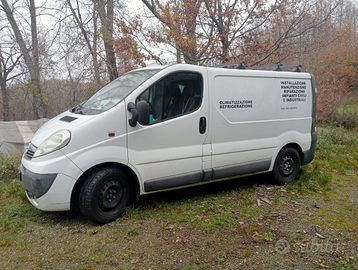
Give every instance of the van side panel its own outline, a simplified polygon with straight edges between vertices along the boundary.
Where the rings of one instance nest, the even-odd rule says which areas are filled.
[[[253,71],[223,70],[213,70],[212,78],[213,92],[212,106],[213,110],[212,117],[212,163],[214,171],[218,171],[220,167],[237,164],[249,164],[253,161],[253,168],[248,173],[268,170],[273,153],[275,129],[275,123],[274,119],[275,111],[275,94],[272,90],[275,86],[274,78],[267,78],[268,73],[254,71],[258,76],[252,75]]]
[[[312,139],[312,101],[311,75],[304,73],[239,70],[220,70],[213,69],[210,73],[212,89],[212,165],[215,179],[222,177],[229,177],[230,171],[237,175],[241,175],[272,170],[273,164],[278,153],[285,145],[292,143],[296,144],[304,151],[310,150]]]
[[[276,95],[275,116],[275,120],[276,124],[275,129],[275,147],[277,147],[277,152],[285,145],[292,143],[298,144],[303,152],[311,148],[312,137],[311,135],[313,118],[312,120],[312,105],[313,101],[311,79],[309,74],[281,73],[276,77],[275,82]]]

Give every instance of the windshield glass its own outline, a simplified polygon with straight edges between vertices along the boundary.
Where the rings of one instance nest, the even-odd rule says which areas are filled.
[[[116,105],[120,102],[129,94],[140,85],[149,78],[158,72],[161,69],[151,69],[149,70],[140,70],[132,72],[127,73],[118,78],[106,85],[97,92],[89,99],[81,105],[79,105],[75,108],[74,108],[73,112],[83,114],[87,114],[92,115],[101,113],[110,109]]]

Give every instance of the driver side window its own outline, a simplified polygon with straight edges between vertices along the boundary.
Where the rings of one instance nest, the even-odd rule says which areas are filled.
[[[202,78],[200,74],[188,72],[180,72],[169,75],[157,82],[144,91],[141,95],[136,98],[136,103],[143,100],[147,102],[149,106],[149,111],[150,117],[149,124],[155,123],[192,112],[199,108],[202,100],[202,89],[203,87]]]

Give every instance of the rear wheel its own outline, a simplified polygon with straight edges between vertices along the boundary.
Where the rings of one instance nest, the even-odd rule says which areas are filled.
[[[281,150],[276,159],[273,169],[272,174],[274,179],[277,183],[282,184],[288,183],[294,181],[297,177],[299,173],[301,162],[300,157],[296,149],[295,149],[291,147],[286,147]]]
[[[127,206],[132,200],[133,189],[128,176],[117,168],[111,167],[107,167],[99,170],[90,175],[85,181],[81,189],[79,197],[79,206],[82,213],[92,220],[98,223],[107,223],[117,218],[123,214]]]

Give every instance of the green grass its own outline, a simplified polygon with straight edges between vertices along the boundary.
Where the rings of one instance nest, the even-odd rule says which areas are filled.
[[[323,131],[319,134],[319,138],[317,148],[317,154],[315,160],[322,172],[333,172],[341,174],[345,174],[349,171],[354,171],[358,170],[358,158],[357,154],[358,144],[358,139],[357,134],[348,131],[341,128],[332,128],[327,131]]]
[[[130,228],[127,232],[128,235],[132,236],[138,234],[138,233],[136,229],[137,228]]]
[[[219,191],[216,195],[201,193],[172,200],[162,196],[160,200],[152,200],[142,202],[128,208],[126,217],[141,220],[156,218],[164,223],[173,222],[188,222],[208,228],[224,227],[231,228],[237,226],[237,220],[233,217],[232,213],[247,217],[260,214],[256,206],[256,196],[252,196],[257,190],[256,186],[245,185],[232,189]],[[313,162],[302,167],[298,180],[285,186],[288,191],[300,193],[329,191],[333,173],[345,174],[349,172],[357,173],[358,156],[357,152],[358,142],[356,134],[340,128],[332,128],[319,133],[316,155]],[[0,196],[8,202],[2,203],[1,210],[2,221],[15,217],[21,218],[26,217],[25,221],[14,224],[0,222],[0,228],[13,227],[13,231],[17,231],[26,226],[26,219],[39,217],[45,221],[53,216],[43,214],[28,204],[22,184],[16,177],[15,172],[19,164],[19,154],[1,155],[0,160],[0,174],[2,178],[0,185]],[[279,204],[281,199],[276,195],[272,203]],[[135,234],[135,228],[133,228],[128,232],[129,236]]]
[[[108,225],[96,226],[82,217],[71,218],[62,213],[47,213],[37,210],[27,201],[22,183],[18,179],[19,154],[0,155],[0,251],[3,257],[0,261],[0,266],[7,262],[8,268],[19,268],[19,264],[28,263],[30,268],[65,268],[87,269],[116,268],[123,264],[123,268],[144,269],[236,269],[239,265],[252,266],[259,255],[279,261],[281,257],[275,255],[274,246],[276,241],[283,238],[288,240],[292,244],[301,242],[309,237],[304,231],[311,227],[338,230],[343,234],[335,233],[339,239],[349,239],[358,244],[356,204],[351,203],[345,193],[354,182],[350,178],[358,176],[358,144],[357,133],[340,128],[329,127],[318,134],[318,143],[315,158],[311,163],[302,167],[298,180],[284,186],[272,186],[268,176],[264,175],[236,179],[188,189],[144,196],[140,201],[128,208],[125,216]],[[328,263],[331,269],[339,269],[353,267],[356,256],[343,254]],[[299,228],[290,227],[285,228],[288,216],[294,214],[307,226]],[[45,257],[40,257],[36,252],[46,240],[49,246]],[[273,205],[263,202],[258,206],[256,199],[267,196]],[[302,208],[297,212],[294,203],[298,201]],[[293,260],[300,260],[297,254],[291,254]],[[309,214],[299,212],[309,208]],[[315,200],[320,202],[315,209]],[[290,257],[283,257],[283,263]],[[308,200],[308,206],[302,206]],[[271,251],[268,256],[264,251]],[[175,262],[171,258],[178,258]]]
[[[350,174],[358,175],[358,140],[357,133],[342,128],[330,127],[327,129],[323,130],[318,133],[318,140],[316,152],[313,162],[302,167],[298,180],[288,186],[288,190],[295,190],[301,193],[314,191],[315,192],[329,191],[331,189],[330,184],[332,180],[332,174],[335,173],[343,175]]]
[[[127,216],[142,219],[150,218],[156,216],[164,222],[172,220],[186,222],[194,222],[209,226],[231,226],[232,222],[227,217],[228,213],[235,212],[239,207],[241,213],[250,211],[250,206],[256,205],[256,198],[251,195],[256,191],[255,186],[246,185],[226,191],[224,190],[214,196],[210,194],[200,193],[199,195],[187,196],[173,200],[168,200],[165,196],[158,200],[153,200],[148,203],[144,202],[129,208],[127,212]],[[349,173],[358,174],[358,154],[356,150],[358,147],[357,133],[350,132],[341,128],[330,128],[326,130],[319,132],[317,148],[315,158],[313,162],[301,168],[301,172],[298,181],[285,186],[290,191],[301,192],[324,191],[329,189],[332,173],[345,174]],[[0,154],[0,195],[2,199],[7,199],[11,201],[11,205],[17,205],[17,208],[25,210],[15,210],[6,206],[3,207],[2,214],[7,213],[6,215],[18,215],[22,211],[32,211],[26,206],[27,200],[22,183],[18,179],[18,168],[21,156],[21,153],[13,153],[9,155]],[[274,202],[279,203],[279,198],[275,198]]]

